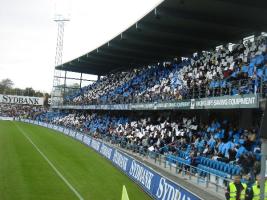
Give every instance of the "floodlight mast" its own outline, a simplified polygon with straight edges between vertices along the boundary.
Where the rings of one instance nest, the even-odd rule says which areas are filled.
[[[65,73],[65,77],[63,85],[61,82],[61,70],[57,70],[56,67],[62,65],[63,51],[64,27],[66,22],[70,21],[70,19],[68,18],[66,18],[62,15],[55,15],[54,21],[57,23],[58,30],[57,33],[56,55],[55,56],[55,66],[54,71],[53,86],[51,96],[51,102],[52,106],[62,104],[63,102],[63,98],[66,85],[66,70]],[[62,90],[63,88],[63,92]]]

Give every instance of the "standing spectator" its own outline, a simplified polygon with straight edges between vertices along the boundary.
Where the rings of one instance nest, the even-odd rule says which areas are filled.
[[[241,183],[241,177],[240,175],[236,175],[235,177],[234,175],[234,181],[230,183],[225,194],[226,199],[229,200],[245,200],[246,196],[247,185],[245,183]]]

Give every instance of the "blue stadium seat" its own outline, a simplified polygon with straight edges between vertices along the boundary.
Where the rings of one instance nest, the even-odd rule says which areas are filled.
[[[263,74],[263,70],[260,68],[258,69],[257,70],[257,76],[261,78],[262,78]]]
[[[200,170],[206,170],[204,171],[210,172],[218,176],[226,178],[226,177],[230,178],[233,174],[234,175],[240,174],[241,170],[242,169],[238,166],[237,166],[230,164],[225,163],[220,161],[212,160],[208,158],[204,157],[199,157],[200,163],[199,161],[198,168],[199,168],[198,173],[204,175],[207,173]]]
[[[263,64],[264,60],[264,56],[262,55],[260,55],[256,57],[255,64],[257,65],[259,65]]]
[[[249,67],[245,65],[243,65],[241,71],[244,73],[248,73]]]

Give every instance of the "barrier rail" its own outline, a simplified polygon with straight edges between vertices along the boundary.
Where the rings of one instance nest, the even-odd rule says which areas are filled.
[[[151,151],[146,151],[141,147],[124,142],[120,140],[113,139],[107,136],[106,135],[103,139],[108,142],[115,144],[125,149],[133,151],[141,156],[151,159],[153,159],[154,164],[156,164],[159,166],[164,166],[165,169],[170,172],[175,172],[175,174],[179,174],[180,173],[183,177],[187,177],[194,183],[199,185],[204,183],[206,188],[212,188],[217,192],[221,192],[223,195],[230,181],[231,182],[232,181],[231,177],[227,178],[221,177],[211,172],[191,165],[185,161],[180,161],[176,159],[168,157],[168,155],[165,155],[161,154]]]

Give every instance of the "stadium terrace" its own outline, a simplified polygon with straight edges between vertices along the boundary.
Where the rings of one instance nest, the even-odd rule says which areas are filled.
[[[39,105],[37,99],[18,97],[10,99],[3,96],[0,106],[0,116],[13,118],[20,121],[53,129],[79,141],[94,150],[93,154],[100,154],[108,163],[113,165],[141,188],[147,194],[154,199],[166,200],[183,199],[203,199],[208,200],[227,199],[258,200],[260,184],[264,188],[264,171],[266,167],[266,133],[262,131],[266,129],[266,121],[262,123],[263,116],[266,117],[267,77],[267,22],[266,18],[267,8],[267,1],[259,0],[254,1],[186,0],[165,0],[129,28],[96,49],[69,62],[56,66],[56,70],[65,71],[65,77],[56,77],[63,80],[64,84],[57,85],[58,96],[52,94],[52,104],[49,109]],[[76,80],[80,87],[75,90],[66,84],[68,72],[78,72],[81,78]],[[83,74],[93,74],[98,76],[97,80],[81,88]]]

